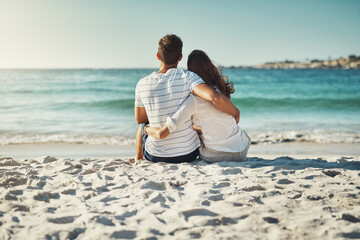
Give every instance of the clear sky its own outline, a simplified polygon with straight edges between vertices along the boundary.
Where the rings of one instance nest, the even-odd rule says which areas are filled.
[[[321,59],[346,57],[350,54],[360,54],[360,0],[304,0],[300,1],[286,0],[225,0],[221,1],[205,0],[80,0],[0,0],[0,68],[61,68],[158,67],[156,56],[158,40],[167,33],[174,33],[181,37],[184,43],[184,58],[179,66],[186,67],[186,56],[194,49],[205,50],[215,62],[224,66],[239,65],[250,65],[279,60],[301,60],[317,58]]]

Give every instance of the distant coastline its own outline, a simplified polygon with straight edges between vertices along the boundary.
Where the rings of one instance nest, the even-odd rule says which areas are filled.
[[[346,58],[341,58],[330,60],[321,60],[315,59],[307,61],[292,61],[288,60],[276,62],[269,62],[252,66],[232,66],[229,68],[250,69],[360,69],[360,56],[351,55]]]

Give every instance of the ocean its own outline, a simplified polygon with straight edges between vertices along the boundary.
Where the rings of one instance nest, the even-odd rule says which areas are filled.
[[[61,143],[122,145],[133,144],[137,127],[134,117],[134,92],[138,80],[157,69],[69,69],[67,70],[0,70],[0,145],[14,144],[54,142]],[[224,69],[223,73],[234,83],[236,90],[231,99],[241,111],[240,126],[248,132],[254,144],[268,144],[293,141],[331,143],[360,143],[360,70],[273,70],[251,69]]]

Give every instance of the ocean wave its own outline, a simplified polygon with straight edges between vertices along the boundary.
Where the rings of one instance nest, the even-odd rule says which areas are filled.
[[[271,98],[260,98],[250,97],[248,98],[233,98],[231,99],[234,104],[242,108],[257,109],[259,110],[264,109],[280,110],[295,109],[322,109],[326,110],[343,109],[353,109],[360,110],[360,98],[302,98],[279,98],[275,99]]]
[[[360,98],[335,99],[327,98],[329,99],[323,98],[306,99],[286,98],[277,99],[265,98],[257,98],[251,97],[249,98],[232,98],[231,100],[240,110],[247,109],[252,111],[261,110],[278,110],[282,111],[287,110],[296,110],[300,109],[307,110],[336,110],[334,109],[343,110],[360,110]],[[71,102],[61,103],[64,107],[70,107],[93,108],[101,108],[117,110],[126,109],[133,109],[134,105],[134,99],[133,98],[129,99],[118,99],[98,101],[87,102],[69,103]]]
[[[62,109],[79,109],[77,108],[84,109],[90,109],[95,108],[100,109],[121,110],[126,110],[133,109],[134,107],[134,99],[115,99],[113,100],[92,101],[84,102],[65,102],[49,104],[47,107],[51,108]]]
[[[360,143],[360,133],[342,132],[332,132],[320,130],[308,132],[292,131],[278,131],[256,132],[247,131],[251,139],[252,144],[272,144],[294,142],[332,143],[348,143],[352,144],[356,143]],[[87,135],[74,135],[64,134],[42,135],[26,135],[22,134],[20,135],[0,134],[0,145],[19,144],[51,143],[87,144],[94,145],[113,145],[117,146],[124,145],[135,145],[135,138],[124,137],[120,136],[109,136]]]
[[[58,134],[53,135],[0,135],[0,145],[21,144],[26,144],[49,143],[60,143],[79,144],[102,145],[113,145],[117,146],[126,145],[135,145],[135,139],[131,138],[122,137],[116,136],[99,136],[91,135],[93,136],[85,135],[78,135]]]
[[[293,142],[302,142],[325,143],[360,143],[360,133],[346,132],[335,132],[320,130],[315,130],[310,132],[290,131],[284,131],[280,132],[276,131],[260,132],[248,132],[251,139],[252,144],[271,144]]]
[[[26,94],[40,94],[49,95],[58,94],[62,94],[62,95],[71,93],[72,94],[86,94],[101,93],[105,94],[110,93],[116,94],[121,93],[134,93],[134,89],[130,87],[123,87],[119,88],[119,87],[112,88],[90,87],[77,88],[73,88],[67,87],[68,88],[48,89],[25,89],[15,90],[9,91],[8,89],[0,90],[0,93],[5,93]]]
[[[332,110],[353,110],[360,111],[360,98],[335,99],[327,98],[302,99],[290,98],[273,99],[269,98],[257,98],[252,97],[248,98],[232,98],[231,100],[240,110],[255,111],[264,110],[262,111],[271,110],[277,111],[296,110],[305,110],[309,111],[316,110],[326,110],[324,111]],[[123,99],[116,99],[92,101],[80,102],[72,102],[68,101],[57,103],[47,103],[44,107],[60,109],[93,109],[91,108],[114,110],[131,110],[134,106],[134,98],[127,98]],[[0,104],[0,109],[11,109],[11,106],[3,105]]]

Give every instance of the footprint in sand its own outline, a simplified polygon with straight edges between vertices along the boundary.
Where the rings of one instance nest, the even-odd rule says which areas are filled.
[[[162,236],[166,235],[165,234],[160,232],[159,230],[154,229],[150,229],[150,232],[155,235]],[[152,238],[155,239],[157,238]]]
[[[44,158],[42,163],[48,163],[53,162],[58,160],[54,157],[48,156]]]
[[[352,231],[354,232],[345,233],[341,233],[340,236],[344,238],[353,239],[360,239],[360,232],[358,231]]]
[[[173,198],[169,196],[167,196],[167,198],[170,202],[174,202],[177,201]]]
[[[110,176],[106,175],[105,176],[105,180],[110,180],[108,181],[114,180],[114,178]]]
[[[207,220],[204,225],[205,226],[212,226],[227,225],[231,225],[239,223],[235,220],[236,219],[225,217],[220,217],[222,218],[218,218]]]
[[[47,210],[47,212],[52,213],[56,213],[54,212],[58,209],[55,207],[48,207]]]
[[[311,189],[312,185],[306,184],[300,184],[300,187],[309,189],[310,187]]]
[[[241,190],[248,192],[257,191],[262,191],[266,190],[265,188],[259,185],[256,186],[246,187]]]
[[[28,176],[33,177],[33,175],[38,175],[38,171],[31,169],[25,174]]]
[[[136,238],[137,235],[135,231],[123,230],[121,231],[117,231],[113,232],[111,236],[110,236],[111,238],[120,239],[132,239]]]
[[[344,220],[354,223],[356,223],[360,222],[360,219],[350,214],[343,214],[341,219]]]
[[[53,218],[48,218],[48,222],[54,223],[57,224],[62,224],[73,223],[74,221],[77,217],[78,216],[63,216],[65,217]]]
[[[68,172],[68,174],[72,175],[76,175],[80,173],[82,170],[83,169],[77,169],[71,172]]]
[[[12,221],[18,223],[20,222],[19,218],[15,216],[13,218],[12,216]]]
[[[20,166],[20,164],[11,158],[7,158],[8,157],[4,158],[0,158],[0,167],[9,166]]]
[[[40,189],[42,189],[46,184],[46,182],[44,181],[40,181],[35,185]]]
[[[119,189],[123,189],[129,186],[128,184],[121,184],[123,185],[112,188],[112,190]]]
[[[201,238],[201,233],[202,232],[192,231],[189,233],[189,237],[192,238],[197,238],[197,239]]]
[[[35,200],[49,202],[50,199],[59,199],[60,197],[61,196],[57,193],[45,192],[41,192],[43,193],[40,193],[34,196],[34,198]]]
[[[312,196],[307,196],[308,201],[309,200],[316,201],[324,199],[324,197],[315,195],[310,195]]]
[[[264,217],[263,220],[271,224],[278,224],[279,222],[280,221],[276,218],[270,217]]]
[[[288,179],[281,179],[276,183],[281,184],[290,184],[294,183],[294,182]]]
[[[92,159],[86,158],[85,159],[81,159],[80,162],[81,164],[86,165],[87,165],[92,162]]]
[[[23,205],[14,205],[13,207],[15,210],[15,212],[19,211],[24,212],[29,212],[30,210],[31,209],[27,206]]]
[[[105,167],[101,170],[105,171],[109,171],[114,172],[115,170],[115,168],[113,167]]]
[[[221,174],[226,175],[231,175],[242,174],[242,170],[239,168],[227,168],[223,170],[222,169]]]
[[[78,169],[82,169],[83,168],[81,164],[76,164],[75,163],[74,168]]]
[[[257,203],[262,205],[263,204],[264,204],[261,199],[260,197],[252,196],[252,199],[249,200],[249,203]]]
[[[231,184],[228,182],[224,182],[217,184],[213,184],[213,188],[217,188],[215,189],[229,187]]]
[[[16,196],[9,193],[5,195],[5,200],[11,201],[15,201],[19,199],[16,197]]]
[[[16,186],[23,185],[27,183],[27,179],[26,178],[10,176],[11,177],[7,177],[3,182],[0,182],[0,186],[2,186],[6,188],[8,188]]]
[[[107,196],[99,201],[104,202],[106,203],[112,201],[120,199],[119,198],[108,196]]]
[[[157,196],[152,199],[151,200],[152,203],[157,203],[158,202],[165,203],[166,201],[166,199],[159,193]]]
[[[91,187],[86,187],[88,188],[84,188],[84,191],[96,191]]]
[[[145,189],[160,190],[166,190],[166,187],[165,182],[158,182],[150,181],[141,186],[141,189]]]
[[[95,173],[96,171],[97,170],[89,169],[85,169],[87,170],[82,170],[84,171],[80,174],[84,175],[91,174],[91,173]]]
[[[95,219],[96,217],[96,222],[107,226],[114,226],[116,225],[112,222],[113,221],[103,216],[96,216]]]
[[[302,197],[302,193],[300,192],[291,192],[288,197],[290,199],[297,199],[301,197]]]
[[[109,192],[108,188],[105,186],[100,186],[102,187],[97,187],[96,190],[97,193],[100,194],[104,192]]]
[[[49,240],[56,239],[60,239],[59,233],[61,232],[56,232],[51,234],[46,234],[44,238],[43,239]]]
[[[74,169],[72,165],[70,165],[70,166],[65,168],[59,171],[62,172],[67,172]]]
[[[330,170],[326,171],[321,171],[326,175],[332,177],[334,177],[338,175],[340,175],[342,174],[338,171],[333,170]]]
[[[69,233],[66,239],[73,240],[77,238],[80,234],[85,232],[86,229],[84,228],[76,228],[70,232]]]
[[[169,182],[170,186],[175,187],[180,187],[186,184],[187,184],[188,181],[181,181],[177,180],[175,181],[171,181]]]
[[[43,189],[43,188],[46,184],[46,182],[41,180],[35,179],[37,180],[30,180],[28,183],[27,189],[35,189],[40,190],[38,189]],[[33,186],[34,185],[36,186]]]
[[[135,211],[127,211],[123,214],[118,216],[115,216],[115,219],[119,220],[123,220],[122,221],[126,219],[127,218],[134,216],[137,214],[137,210],[133,210]]]
[[[113,167],[119,166],[124,164],[125,162],[124,163],[121,159],[120,162],[116,161],[113,161],[105,165],[105,167],[106,167],[115,166]]]
[[[85,186],[89,186],[87,187],[92,186],[92,183],[90,182],[83,182],[81,183]]]
[[[209,197],[208,200],[213,201],[219,201],[224,200],[223,196],[225,195],[222,194],[217,194],[219,195],[214,195]]]
[[[244,204],[240,203],[235,202],[234,204],[233,202],[233,206],[238,207],[242,207],[243,205]]]
[[[218,216],[218,214],[214,212],[210,211],[206,209],[193,209],[189,210],[180,212],[180,214],[181,216],[182,214],[187,222],[189,218],[195,216]]]
[[[207,200],[203,201],[201,204],[204,206],[210,206],[211,203]]]
[[[179,169],[178,166],[172,165],[168,168],[171,170],[178,170]]]
[[[6,173],[5,171],[5,176],[20,176],[25,174],[15,171],[7,171]]]
[[[12,190],[8,192],[11,194],[14,195],[22,195],[23,194],[23,190]]]
[[[274,197],[272,196],[282,195],[282,194],[281,192],[276,190],[271,190],[273,191],[264,192],[262,196],[262,197],[266,198],[264,197]]]
[[[210,189],[209,192],[209,193],[213,194],[217,194],[221,192],[218,190],[214,190]]]
[[[63,191],[60,193],[67,195],[76,195],[76,190],[74,189],[68,189]]]

